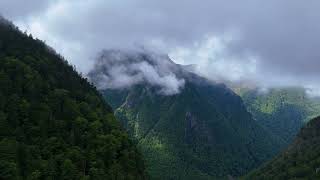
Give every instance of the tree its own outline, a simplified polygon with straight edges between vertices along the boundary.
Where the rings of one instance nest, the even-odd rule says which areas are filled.
[[[75,179],[76,180],[78,175],[77,174],[76,168],[75,166],[70,159],[65,159],[61,167],[61,178],[65,180],[71,180]]]

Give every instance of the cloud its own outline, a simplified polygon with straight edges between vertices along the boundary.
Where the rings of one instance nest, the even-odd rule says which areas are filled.
[[[1,0],[0,3],[0,13],[7,18],[12,19],[10,20],[23,18],[29,15],[37,13],[42,11],[49,7],[49,5],[51,1],[49,0],[28,0],[27,2],[24,0]]]
[[[150,52],[147,53],[145,52],[117,50],[104,50],[99,56],[93,69],[89,74],[90,80],[100,89],[123,89],[131,87],[138,84],[146,84],[157,87],[159,88],[158,93],[165,95],[173,95],[179,93],[182,88],[183,88],[185,81],[183,78],[178,78],[176,74],[176,65],[166,56],[157,55]]]
[[[124,0],[120,1],[112,0],[75,0],[29,1],[25,7],[18,6],[19,0],[3,0],[0,9],[4,15],[9,17],[23,29],[27,30],[48,43],[60,52],[81,71],[86,73],[93,67],[95,55],[102,49],[109,48],[129,48],[137,44],[153,48],[163,52],[169,53],[172,58],[178,62],[186,64],[197,64],[199,73],[211,79],[223,79],[235,81],[250,81],[266,87],[279,86],[300,85],[306,87],[320,87],[318,80],[320,73],[320,54],[318,48],[320,44],[320,25],[318,21],[320,17],[320,2],[316,0],[303,1],[299,0],[272,0],[264,1],[250,0],[236,1],[204,0],[200,1],[190,0],[163,1],[149,0]]]
[[[206,37],[202,42],[196,43],[191,47],[187,48],[180,47],[173,49],[169,55],[177,62],[181,64],[195,64],[193,71],[201,75],[213,80],[218,81],[254,81],[251,77],[255,77],[258,75],[257,72],[258,61],[256,57],[252,54],[248,54],[244,56],[233,56],[228,50],[229,45],[234,42],[234,38],[229,35],[226,35],[218,37]]]
[[[247,52],[240,54],[233,54],[231,47],[238,43],[239,39],[229,34],[221,36],[208,36],[201,41],[196,43],[192,46],[187,48],[180,47],[172,50],[169,54],[172,59],[181,64],[195,64],[192,71],[200,75],[213,80],[236,84],[240,83],[244,86],[252,87],[258,87],[262,89],[292,87],[304,87],[308,93],[313,96],[320,96],[320,85],[318,75],[313,72],[308,72],[308,68],[305,67],[310,63],[316,66],[318,62],[306,61],[302,61],[300,67],[300,72],[290,71],[290,67],[292,62],[288,61],[287,68],[280,71],[277,69],[279,64],[270,60],[272,63],[269,65],[267,61],[257,53],[251,52]]]

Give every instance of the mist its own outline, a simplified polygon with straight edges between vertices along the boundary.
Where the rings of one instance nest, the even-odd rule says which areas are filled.
[[[185,79],[177,77],[175,68],[177,66],[166,56],[159,55],[151,52],[131,50],[105,50],[100,52],[93,69],[88,75],[90,79],[100,90],[111,89],[125,89],[140,84],[145,84],[159,88],[158,89],[158,93],[165,95],[174,95],[180,92],[180,90],[184,87]]]

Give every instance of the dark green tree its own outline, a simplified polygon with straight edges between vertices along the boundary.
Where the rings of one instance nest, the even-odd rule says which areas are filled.
[[[0,179],[40,180],[73,179],[91,180],[102,179],[114,179],[116,173],[124,179],[146,179],[143,160],[133,143],[114,117],[112,110],[92,84],[78,74],[74,67],[70,66],[65,59],[41,41],[22,33],[12,24],[0,18],[0,153]],[[131,157],[121,152],[132,152]],[[126,165],[130,163],[130,169]],[[113,171],[115,166],[119,167]]]

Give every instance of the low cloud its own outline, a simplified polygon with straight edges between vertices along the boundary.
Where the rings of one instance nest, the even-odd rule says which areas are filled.
[[[93,70],[89,73],[89,77],[96,85],[100,89],[122,89],[131,87],[138,84],[148,84],[152,86],[159,87],[158,93],[165,95],[173,95],[179,93],[182,88],[183,88],[185,81],[183,78],[178,78],[175,71],[175,64],[166,56],[157,55],[149,52],[148,53],[131,51],[126,51],[110,50],[108,51],[103,51],[98,58]]]
[[[320,96],[320,85],[318,75],[306,66],[310,66],[311,60],[301,61],[300,70],[296,69],[297,67],[293,66],[293,63],[297,63],[292,58],[292,61],[282,60],[287,62],[287,70],[285,65],[282,67],[277,67],[278,63],[274,61],[266,61],[263,56],[256,52],[248,50],[238,53],[232,50],[242,40],[234,34],[225,34],[218,36],[206,36],[203,40],[199,41],[188,47],[181,47],[173,49],[169,54],[174,61],[183,65],[194,64],[192,71],[202,76],[212,80],[234,85],[241,85],[241,87],[245,87],[258,88],[264,90],[271,88],[301,87],[306,89],[307,94],[311,96]],[[317,67],[319,67],[317,62],[311,63]],[[296,70],[290,70],[292,65]],[[278,68],[283,68],[282,70]]]
[[[234,82],[243,81],[254,81],[257,74],[257,69],[259,65],[259,61],[257,57],[252,54],[247,54],[240,56],[234,56],[229,50],[229,45],[230,47],[235,40],[230,34],[218,37],[212,36],[208,36],[201,41],[194,44],[193,46],[186,48],[181,47],[173,49],[169,54],[172,59],[176,62],[183,65],[194,64],[193,72],[212,80],[217,81],[230,81]]]

